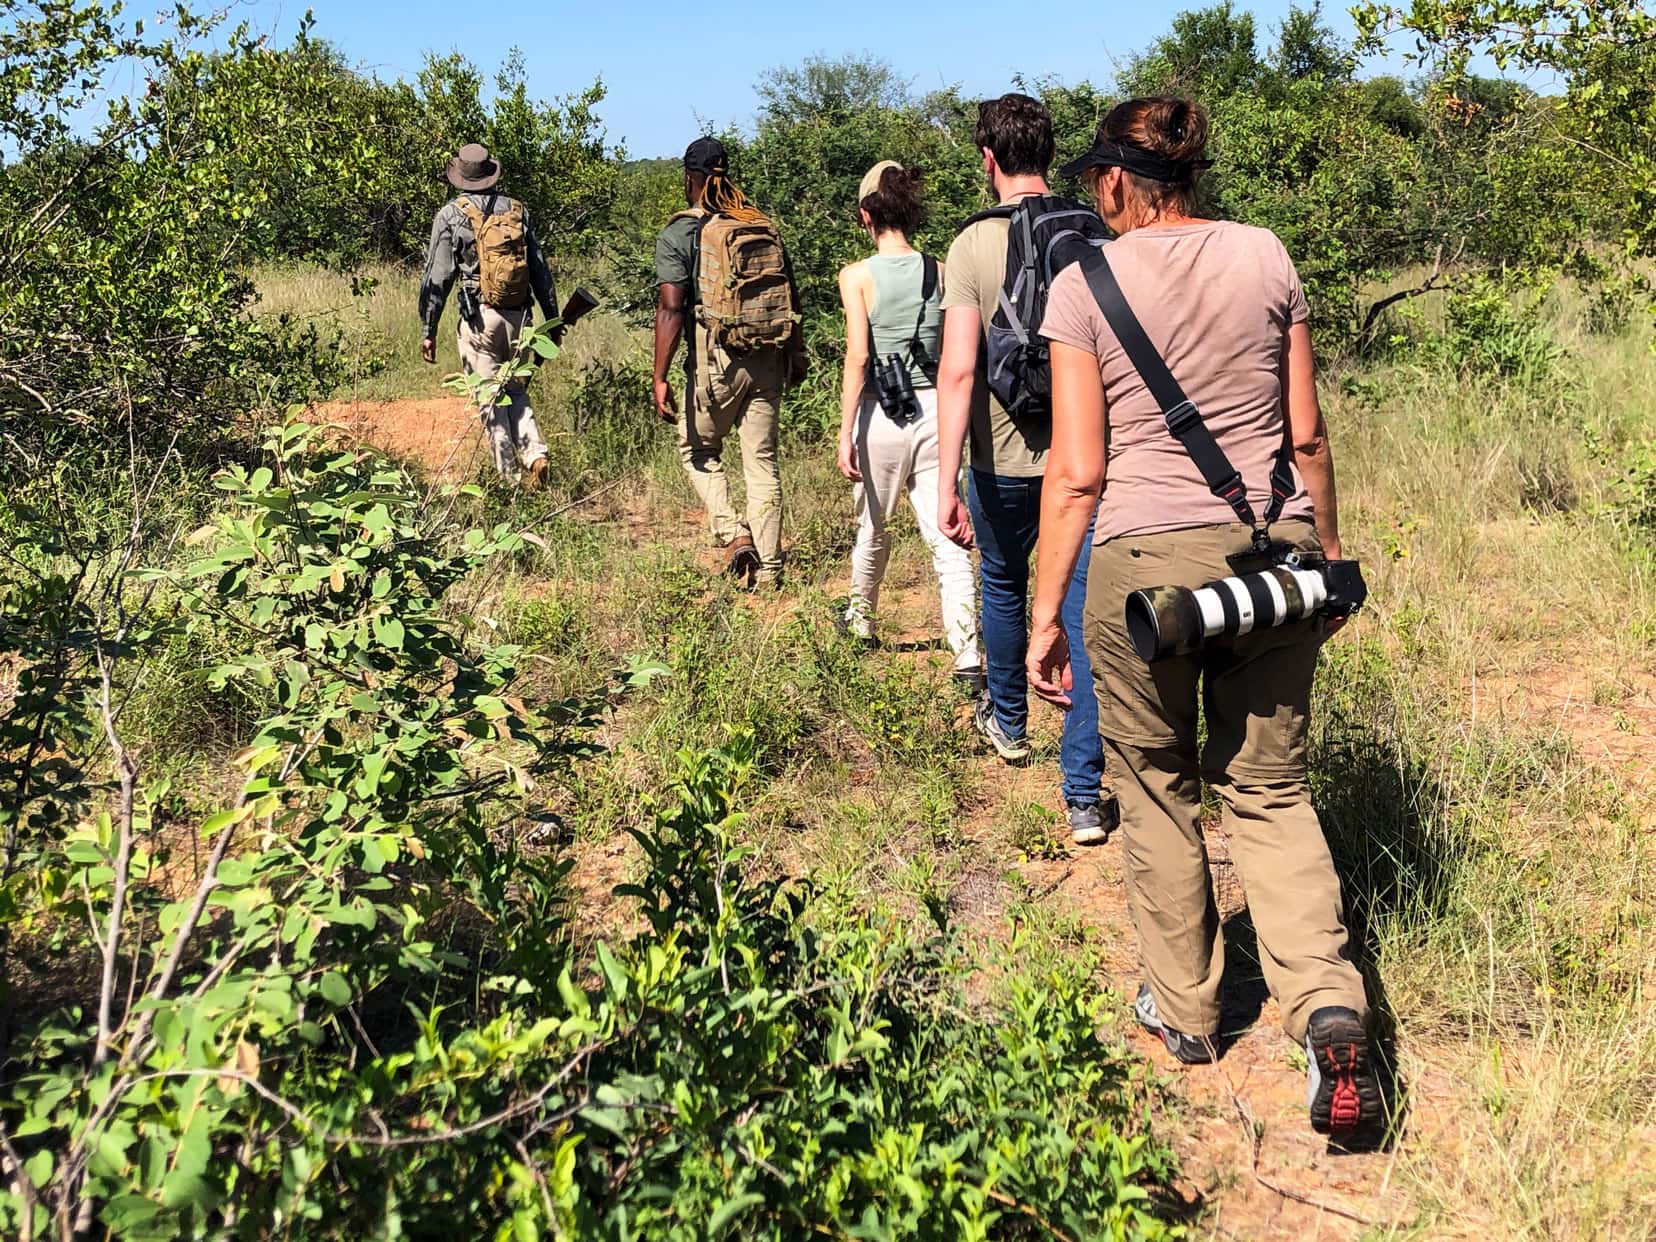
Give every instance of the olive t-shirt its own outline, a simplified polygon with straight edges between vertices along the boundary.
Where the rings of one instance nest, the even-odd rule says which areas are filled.
[[[1013,421],[988,388],[986,346],[980,341],[978,364],[971,405],[969,465],[976,471],[1006,477],[1038,477],[1044,473],[1046,452],[1050,444],[1050,425],[1042,420],[1039,426],[1021,427]],[[999,294],[1005,277],[1009,222],[1006,218],[990,218],[968,226],[953,242],[946,258],[947,279],[942,306],[945,313],[952,308],[969,307],[979,311],[985,331],[997,307]]]
[[[655,252],[656,277],[658,285],[671,284],[680,288],[688,300],[693,298],[694,267],[697,238],[701,223],[698,218],[687,213],[672,218],[657,237]],[[695,355],[699,367],[709,357],[710,341],[706,328],[691,313],[685,331],[695,333]]]
[[[682,214],[670,220],[658,237],[655,250],[656,283],[677,285],[689,295],[693,274],[694,250],[700,221],[688,214]]]
[[[1297,272],[1281,241],[1269,230],[1231,222],[1199,221],[1185,225],[1134,229],[1109,245],[1104,253],[1136,318],[1244,481],[1255,514],[1262,517],[1270,498],[1270,476],[1287,433],[1282,393],[1282,355],[1289,326],[1307,319],[1309,311]],[[1237,521],[1231,506],[1211,493],[1191,457],[1167,429],[1160,408],[1121,347],[1091,291],[1080,264],[1061,271],[1051,287],[1042,336],[1083,350],[1097,358],[1106,401],[1107,460],[1104,492],[1096,523],[1095,541]],[[1311,517],[1312,503],[1297,473],[1283,517]]]

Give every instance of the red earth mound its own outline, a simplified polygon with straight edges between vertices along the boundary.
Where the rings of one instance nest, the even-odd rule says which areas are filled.
[[[323,403],[314,408],[313,417],[316,422],[339,424],[354,436],[381,449],[420,463],[436,478],[469,478],[484,459],[484,449],[478,423],[458,396],[441,398]]]

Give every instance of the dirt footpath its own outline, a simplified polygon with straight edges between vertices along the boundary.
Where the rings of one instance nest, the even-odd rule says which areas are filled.
[[[365,442],[421,464],[433,478],[451,481],[470,478],[486,459],[479,423],[460,396],[378,402],[334,402],[315,405],[310,418],[317,424],[337,424]]]

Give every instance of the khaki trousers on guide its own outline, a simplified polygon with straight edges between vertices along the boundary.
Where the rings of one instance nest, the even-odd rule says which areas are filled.
[[[1280,1004],[1284,1028],[1296,1042],[1303,1042],[1309,1017],[1318,1007],[1345,1006],[1366,1017],[1364,982],[1351,962],[1338,877],[1310,797],[1306,769],[1308,711],[1319,645],[1307,622],[1261,631],[1149,665],[1132,650],[1124,622],[1125,599],[1132,590],[1166,584],[1196,587],[1233,573],[1225,557],[1249,548],[1249,528],[1236,524],[1118,538],[1095,547],[1090,563],[1085,628],[1107,764],[1121,806],[1124,867],[1144,971],[1163,1021],[1178,1031],[1197,1036],[1218,1033],[1224,946],[1200,823],[1202,779],[1214,787],[1223,803],[1222,821],[1257,934],[1265,981]],[[1307,549],[1319,546],[1309,521],[1283,521],[1271,533]],[[1207,743],[1197,754],[1198,702],[1207,723]]]
[[[524,385],[515,382],[506,389],[507,402],[478,412],[497,473],[509,481],[517,479],[519,463],[526,467],[547,456],[547,446],[539,431]],[[481,308],[482,329],[475,328],[461,318],[458,325],[458,351],[464,371],[491,379],[502,364],[513,357],[531,308],[500,309],[484,304]]]
[[[751,535],[760,559],[759,582],[770,585],[779,580],[782,569],[782,501],[778,449],[778,425],[788,363],[781,349],[766,349],[736,356],[708,344],[706,334],[699,331],[699,374],[692,406],[680,419],[680,456],[687,475],[705,509],[714,543],[722,548],[740,535]],[[725,440],[733,431],[739,436],[746,497],[746,520],[738,516],[732,505],[721,458]]]

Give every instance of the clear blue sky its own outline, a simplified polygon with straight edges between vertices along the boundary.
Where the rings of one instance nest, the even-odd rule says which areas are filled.
[[[1107,83],[1116,65],[1166,31],[1178,9],[1201,7],[1203,0],[1170,6],[1112,0],[1100,5],[1072,0],[908,0],[856,3],[795,0],[757,5],[720,0],[547,0],[536,3],[489,3],[476,0],[312,0],[317,34],[343,48],[350,60],[387,78],[414,76],[426,51],[458,50],[490,74],[514,44],[524,51],[531,87],[542,98],[567,94],[602,76],[609,94],[601,109],[610,139],[635,156],[677,155],[702,126],[749,125],[757,108],[753,83],[766,68],[797,63],[809,56],[873,53],[890,61],[921,90],[956,84],[974,96],[1006,90],[1014,73]],[[230,14],[286,42],[307,8],[304,0],[240,0]],[[1289,6],[1287,0],[1249,4],[1266,43]],[[1326,19],[1344,38],[1353,32],[1345,8],[1328,6]],[[139,15],[149,6],[140,0],[127,13]]]

